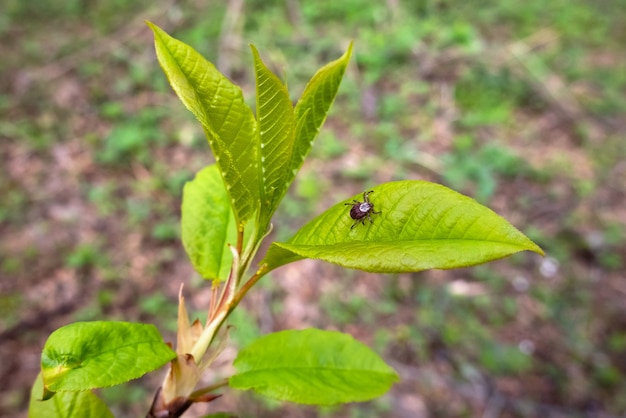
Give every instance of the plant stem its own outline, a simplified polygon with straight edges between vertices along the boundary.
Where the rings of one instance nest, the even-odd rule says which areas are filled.
[[[266,265],[263,265],[239,290],[234,297],[231,302],[229,308],[229,312],[233,310],[240,302],[248,291],[267,273],[266,269]]]
[[[211,342],[223,323],[229,315],[238,305],[249,290],[267,273],[265,264],[236,292],[232,298],[229,296],[226,301],[220,300],[220,305],[209,323],[207,323],[206,327],[199,339],[194,346],[191,353],[194,357],[195,361],[199,363],[202,357],[208,348]],[[225,293],[229,291],[225,288]]]

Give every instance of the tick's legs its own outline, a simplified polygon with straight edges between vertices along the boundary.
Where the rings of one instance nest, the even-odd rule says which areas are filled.
[[[369,194],[373,193],[375,191],[371,190],[363,193],[363,198],[365,203],[370,203],[369,198]]]

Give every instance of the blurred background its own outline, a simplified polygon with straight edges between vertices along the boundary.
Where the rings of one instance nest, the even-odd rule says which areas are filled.
[[[207,411],[237,411],[241,417],[614,417],[626,415],[626,135],[626,0],[489,1],[410,0],[227,1],[3,0],[0,8],[0,416],[26,416],[29,389],[37,374],[42,346],[51,331],[73,321],[106,319],[154,323],[169,341],[174,341],[178,288],[183,282],[190,309],[204,320],[211,287],[194,272],[179,241],[181,187],[213,159],[199,125],[173,94],[155,58],[152,36],[143,20],[150,20],[201,52],[243,89],[249,104],[254,105],[254,82],[248,43],[254,43],[269,66],[287,79],[294,101],[317,68],[342,54],[352,39],[356,50],[335,103],[310,156],[275,217],[271,240],[285,240],[313,216],[336,202],[381,182],[399,179],[423,179],[441,183],[470,196],[500,213],[545,249],[545,259],[528,252],[470,269],[377,276],[308,260],[283,267],[261,281],[233,317],[230,344],[210,379],[228,375],[237,348],[270,331],[311,326],[348,332],[380,353],[403,378],[388,394],[372,402],[327,409],[286,405],[227,390]],[[99,393],[119,417],[144,416],[163,371]],[[207,408],[193,407],[187,416],[201,416]]]

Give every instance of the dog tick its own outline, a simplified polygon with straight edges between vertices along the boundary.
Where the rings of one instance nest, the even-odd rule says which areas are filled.
[[[359,223],[365,224],[366,219],[373,223],[371,218],[371,214],[380,214],[380,211],[375,211],[373,203],[369,199],[369,194],[373,193],[374,191],[363,192],[363,203],[354,199],[352,203],[345,203],[346,206],[351,206],[350,213],[350,217],[355,221],[352,226],[351,229],[355,227]]]

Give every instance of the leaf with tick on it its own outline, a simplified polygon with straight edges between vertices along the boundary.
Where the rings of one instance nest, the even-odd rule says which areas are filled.
[[[338,203],[305,225],[288,242],[274,242],[263,261],[268,271],[285,264],[305,258],[318,259],[350,268],[373,272],[413,272],[428,269],[448,269],[470,266],[502,258],[520,251],[528,250],[544,255],[539,247],[503,218],[474,200],[440,185],[423,181],[406,180],[382,184],[373,188],[375,193],[370,196],[376,210],[383,213],[372,215],[373,223],[360,224],[351,229],[353,221],[345,204],[360,199],[358,195],[346,201]]]
[[[194,115],[202,125],[227,188],[238,225],[245,223],[260,209],[260,193],[259,140],[256,120],[249,106],[245,103],[241,89],[230,81],[196,51],[184,43],[172,37],[154,24],[147,22],[154,33],[156,51],[158,60],[172,87],[182,102]]]

